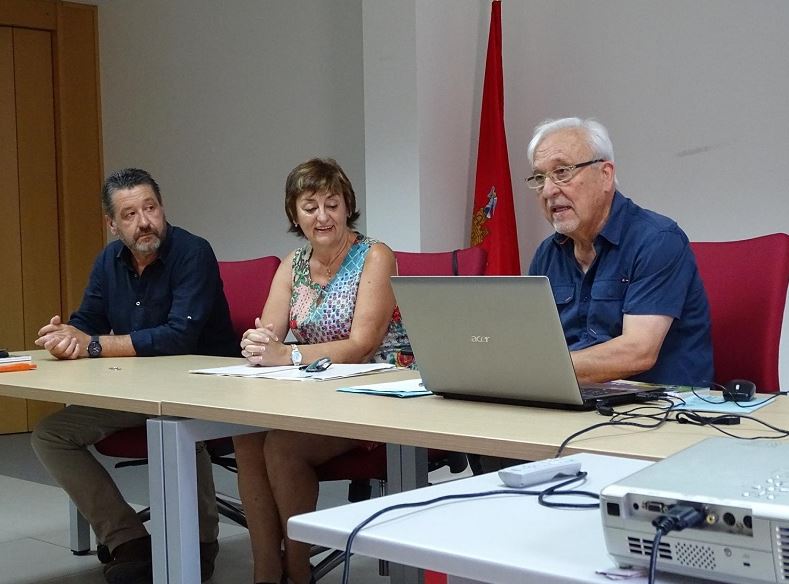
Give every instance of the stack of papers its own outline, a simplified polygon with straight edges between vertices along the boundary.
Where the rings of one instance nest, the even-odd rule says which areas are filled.
[[[325,371],[309,373],[295,366],[282,366],[264,367],[248,364],[224,367],[192,370],[189,373],[229,376],[264,378],[280,380],[315,381],[337,379],[367,374],[380,371],[395,370],[395,365],[383,363],[371,363],[369,364],[333,364]]]
[[[32,361],[32,357],[29,355],[9,355],[8,357],[0,358],[0,365],[12,363],[24,362],[28,362]]]
[[[341,392],[370,394],[404,398],[407,397],[415,397],[428,395],[432,395],[431,391],[425,389],[420,378],[415,379],[384,383],[371,384],[341,388],[337,390]]]

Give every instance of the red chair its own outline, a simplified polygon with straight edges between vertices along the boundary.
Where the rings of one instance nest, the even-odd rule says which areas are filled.
[[[350,480],[348,500],[354,502],[369,499],[372,494],[372,482],[377,483],[380,496],[386,494],[387,462],[386,449],[383,445],[371,450],[362,448],[353,450],[335,458],[318,467],[317,474],[320,481],[341,480]],[[395,251],[399,275],[411,276],[418,275],[484,275],[487,257],[486,251],[479,246],[450,252],[424,253],[403,252]],[[466,469],[468,463],[465,454],[432,449],[428,449],[428,472],[448,465],[451,473],[459,473]],[[313,571],[314,578],[318,580],[343,561],[343,554],[339,551],[334,551],[316,565]],[[386,575],[387,569],[383,562],[379,570],[382,575]],[[313,552],[318,553],[325,550],[317,547]]]
[[[760,392],[774,392],[779,390],[779,347],[789,280],[789,234],[778,233],[745,240],[726,242],[695,242],[691,243],[710,304],[715,381],[721,383],[734,379],[747,379],[753,381]]]
[[[246,330],[253,327],[255,318],[259,317],[269,293],[272,280],[281,260],[275,256],[267,256],[260,258],[247,260],[219,262],[219,269],[229,307],[232,325],[239,340]]]
[[[413,276],[426,275],[484,275],[487,262],[487,253],[482,247],[477,246],[446,252],[436,252],[420,253],[396,251],[395,254],[398,266],[399,275]]]
[[[268,295],[273,277],[281,261],[274,255],[248,260],[219,262],[219,270],[228,304],[233,328],[239,340],[245,331],[253,326],[255,318],[259,317]],[[94,445],[98,452],[108,457],[132,459],[115,464],[116,468],[147,464],[147,438],[145,425],[119,431],[107,437]],[[213,462],[233,472],[235,466],[234,459],[226,456],[232,452],[232,440],[227,437],[206,442]],[[242,525],[247,526],[242,510],[233,503],[217,496],[218,509],[221,514]],[[109,552],[101,544],[97,550],[100,561],[109,561]],[[149,510],[139,512],[144,521],[149,518]],[[71,550],[78,554],[86,550]]]

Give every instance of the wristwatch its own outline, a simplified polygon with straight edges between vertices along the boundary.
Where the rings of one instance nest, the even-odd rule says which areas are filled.
[[[92,358],[100,357],[102,352],[102,347],[99,341],[99,336],[91,336],[91,339],[88,345],[87,350],[88,356]]]
[[[293,365],[297,367],[301,365],[303,357],[297,345],[292,343],[291,348],[291,360]]]

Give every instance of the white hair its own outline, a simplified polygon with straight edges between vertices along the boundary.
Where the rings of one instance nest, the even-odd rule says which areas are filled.
[[[580,130],[585,134],[588,145],[592,151],[594,157],[614,161],[613,146],[606,128],[599,122],[591,118],[583,119],[576,117],[570,117],[554,120],[550,119],[543,121],[535,127],[533,136],[528,146],[527,156],[532,167],[534,163],[534,154],[536,149],[545,137],[558,131],[568,129],[575,129]]]

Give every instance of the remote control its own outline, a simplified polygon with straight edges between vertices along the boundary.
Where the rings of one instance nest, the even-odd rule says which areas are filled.
[[[503,469],[497,473],[507,487],[521,488],[547,482],[559,475],[574,475],[580,471],[581,462],[568,458],[560,458],[556,459],[549,459],[527,463]]]

